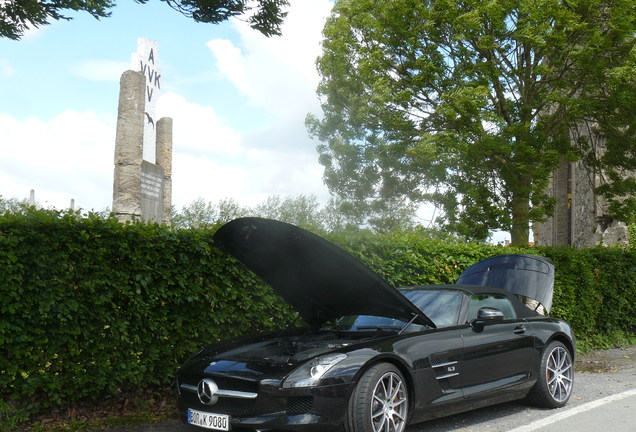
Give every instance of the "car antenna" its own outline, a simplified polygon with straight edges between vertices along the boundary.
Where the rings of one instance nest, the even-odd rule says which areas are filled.
[[[413,317],[398,333],[398,335],[401,335],[418,317],[419,316],[415,313],[412,313]]]

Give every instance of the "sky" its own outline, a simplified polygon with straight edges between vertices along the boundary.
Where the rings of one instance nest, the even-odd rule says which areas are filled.
[[[67,208],[73,198],[76,208],[100,211],[112,206],[115,135],[120,77],[123,72],[132,68],[131,56],[137,51],[137,38],[146,38],[158,41],[157,65],[161,72],[161,94],[157,104],[157,117],[171,117],[173,121],[173,204],[178,208],[200,198],[211,202],[230,197],[245,206],[254,206],[272,195],[291,196],[311,193],[324,205],[330,196],[322,180],[323,169],[318,162],[317,142],[310,139],[304,125],[306,113],[320,114],[319,102],[315,92],[319,80],[314,61],[320,53],[321,30],[333,4],[327,0],[291,0],[281,37],[267,38],[237,19],[216,25],[196,23],[173,10],[163,2],[140,4],[130,1],[119,2],[112,10],[112,17],[97,20],[86,13],[71,14],[73,21],[58,21],[28,32],[19,42],[0,38],[0,195],[4,198],[27,199],[31,189],[42,207]]]
[[[27,199],[32,189],[39,205],[46,208],[67,209],[73,199],[76,209],[101,211],[112,207],[115,136],[120,77],[125,70],[133,69],[132,58],[136,52],[138,37],[158,41],[157,65],[161,74],[161,92],[157,104],[157,117],[173,118],[173,205],[178,209],[198,199],[215,202],[229,197],[245,207],[253,207],[273,195],[285,197],[303,194],[315,196],[320,204],[325,205],[330,195],[322,180],[323,168],[318,162],[317,142],[310,138],[303,123],[307,113],[321,114],[320,105],[315,92],[319,79],[314,62],[321,52],[322,29],[333,5],[331,0],[290,0],[287,17],[282,28],[282,36],[267,38],[240,20],[231,20],[218,25],[197,23],[173,10],[163,2],[138,3],[130,1],[119,2],[112,10],[112,17],[97,20],[86,13],[70,13],[71,21],[58,21],[27,32],[19,42],[0,38],[0,197]],[[425,225],[434,209],[425,205],[418,214]],[[509,233],[495,233],[491,242],[505,242]]]

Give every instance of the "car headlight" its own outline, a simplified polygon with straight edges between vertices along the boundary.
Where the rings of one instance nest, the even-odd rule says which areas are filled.
[[[288,378],[283,382],[283,388],[308,387],[314,385],[334,366],[338,363],[347,358],[346,354],[339,353],[320,356],[304,364],[292,372]]]

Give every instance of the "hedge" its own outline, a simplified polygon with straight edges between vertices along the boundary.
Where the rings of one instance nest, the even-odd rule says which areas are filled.
[[[170,385],[179,364],[205,344],[239,335],[282,326],[294,316],[293,311],[251,272],[213,246],[210,230],[173,230],[164,226],[144,224],[120,224],[116,220],[50,211],[31,211],[24,214],[0,214],[0,405],[17,407],[28,412],[135,389]],[[425,239],[413,233],[407,234],[328,237],[372,267],[395,285],[453,283],[464,268],[491,255],[514,252],[533,253],[551,258],[557,266],[553,315],[570,320],[578,337],[633,329],[636,324],[636,252],[617,249],[595,249],[543,248],[510,249],[497,246],[454,243]]]
[[[287,320],[291,311],[270,289],[213,246],[210,231],[192,230],[173,231],[157,225],[122,225],[113,219],[104,220],[97,217],[79,218],[75,215],[52,212],[31,212],[24,216],[8,215],[0,216],[0,397],[22,401],[31,410],[114,393],[123,390],[168,385],[178,364],[205,344],[244,333],[269,328]]]

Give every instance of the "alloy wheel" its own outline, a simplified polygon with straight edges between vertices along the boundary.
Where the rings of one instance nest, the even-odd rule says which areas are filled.
[[[551,395],[555,401],[562,402],[568,399],[572,389],[573,379],[573,365],[571,357],[568,351],[561,346],[557,346],[550,352],[547,364],[546,371],[547,386]]]
[[[371,411],[371,420],[374,432],[402,432],[405,428],[407,416],[407,391],[403,382],[400,376],[393,372],[386,372],[377,383],[374,389]]]

